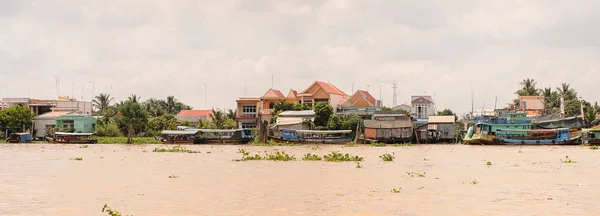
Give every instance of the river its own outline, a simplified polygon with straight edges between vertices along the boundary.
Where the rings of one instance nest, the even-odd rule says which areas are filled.
[[[164,145],[90,145],[86,148],[82,145],[38,144],[0,144],[0,215],[108,215],[100,211],[105,204],[125,215],[311,215],[580,215],[600,215],[600,151],[581,146],[478,146],[456,145],[418,145],[403,147],[292,146],[272,147],[229,145],[194,145],[185,147],[202,153],[163,153],[151,152],[156,147],[171,147]],[[365,157],[359,169],[355,162],[289,161],[232,161],[242,156],[237,152],[239,148],[255,153],[279,149],[300,158],[306,153],[325,154],[336,151]],[[396,159],[391,162],[384,162],[378,157],[385,153],[393,154]],[[567,156],[575,163],[563,163]],[[406,172],[425,173],[422,177]],[[78,157],[83,160],[69,160]],[[395,194],[392,189],[400,190]]]

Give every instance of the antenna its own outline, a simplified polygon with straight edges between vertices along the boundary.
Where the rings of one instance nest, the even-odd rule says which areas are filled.
[[[433,99],[432,97],[433,101],[434,105],[433,103],[434,106],[434,112],[437,113],[437,107],[435,98],[436,94],[435,93],[435,88],[433,91]]]
[[[397,88],[397,83],[393,83],[393,107],[396,107],[397,105],[397,91],[396,91],[398,87]]]
[[[81,90],[82,88],[81,96],[81,100],[83,100],[84,92],[84,88],[82,85]]]
[[[205,92],[205,99],[204,97],[205,101],[205,110],[207,106],[207,83],[204,83],[205,90],[204,94]]]
[[[75,82],[72,82],[72,94],[71,98],[74,99],[75,98],[74,93],[75,95]]]
[[[369,86],[371,86],[367,84],[366,86],[367,88],[367,92],[369,92]]]
[[[472,103],[471,112],[471,116],[473,115],[474,111],[474,90],[471,82],[471,97]]]
[[[246,98],[247,94],[247,89],[245,85],[244,87],[244,95]]]
[[[274,86],[274,74],[272,74],[272,84],[271,88],[275,87]]]
[[[494,112],[497,108],[496,105],[497,107],[497,95],[495,98],[494,108]]]
[[[354,93],[354,86],[355,82],[353,80],[352,85],[352,92],[350,93]]]

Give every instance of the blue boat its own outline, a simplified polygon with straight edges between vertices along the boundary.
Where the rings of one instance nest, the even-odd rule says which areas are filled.
[[[327,143],[325,144],[344,144],[353,140],[354,139],[350,136],[352,132],[351,130],[303,130],[285,129],[281,129],[281,137],[271,137],[271,140],[278,142],[301,143],[302,144]]]
[[[32,137],[30,133],[14,133],[9,136],[6,141],[9,143],[31,143],[32,141]]]
[[[575,144],[577,140],[570,136],[570,129],[566,128],[561,128],[559,129],[550,129],[528,130],[522,130],[500,129],[496,131],[496,138],[499,142],[509,144]]]

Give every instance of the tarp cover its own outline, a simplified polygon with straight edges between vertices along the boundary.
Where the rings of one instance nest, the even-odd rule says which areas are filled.
[[[585,126],[583,119],[580,117],[571,117],[565,118],[558,114],[551,114],[549,115],[533,117],[528,117],[529,121],[530,119],[534,125],[535,125],[539,128],[547,129],[570,128],[570,129],[577,128],[581,128]]]

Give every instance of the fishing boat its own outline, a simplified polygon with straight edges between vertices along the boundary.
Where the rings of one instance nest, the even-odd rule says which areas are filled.
[[[271,140],[278,142],[300,143],[303,144],[322,143],[333,144],[344,144],[353,140],[354,139],[350,136],[352,132],[351,130],[303,130],[285,129],[281,129],[281,137],[271,137]]]
[[[499,144],[503,144],[496,139],[496,135],[497,131],[502,130],[507,130],[511,129],[516,130],[529,130],[534,127],[531,121],[527,119],[527,112],[516,112],[512,111],[504,114],[504,117],[497,117],[493,118],[481,119],[472,127],[469,128],[464,138],[463,139],[463,143],[468,144],[480,144],[484,145]]]
[[[8,137],[6,141],[9,143],[31,143],[32,141],[32,137],[30,133],[13,133]]]
[[[599,145],[600,143],[600,127],[594,127],[596,128],[584,129],[582,132],[582,143],[584,144]]]
[[[160,141],[164,144],[193,144],[194,142],[195,137],[197,133],[197,130],[163,130],[161,133],[161,139]]]
[[[98,142],[96,138],[93,133],[74,133],[56,132],[53,137],[51,141],[55,143],[70,144],[94,144]]]
[[[548,129],[526,130],[497,130],[496,135],[497,142],[508,144],[573,144],[577,143],[577,138],[571,137],[570,134],[570,130],[567,128],[562,128],[558,129]]]
[[[229,130],[207,129],[198,129],[196,133],[195,137],[193,141],[194,144],[219,143],[231,143],[246,144],[253,140],[252,131],[251,129],[239,129]]]

